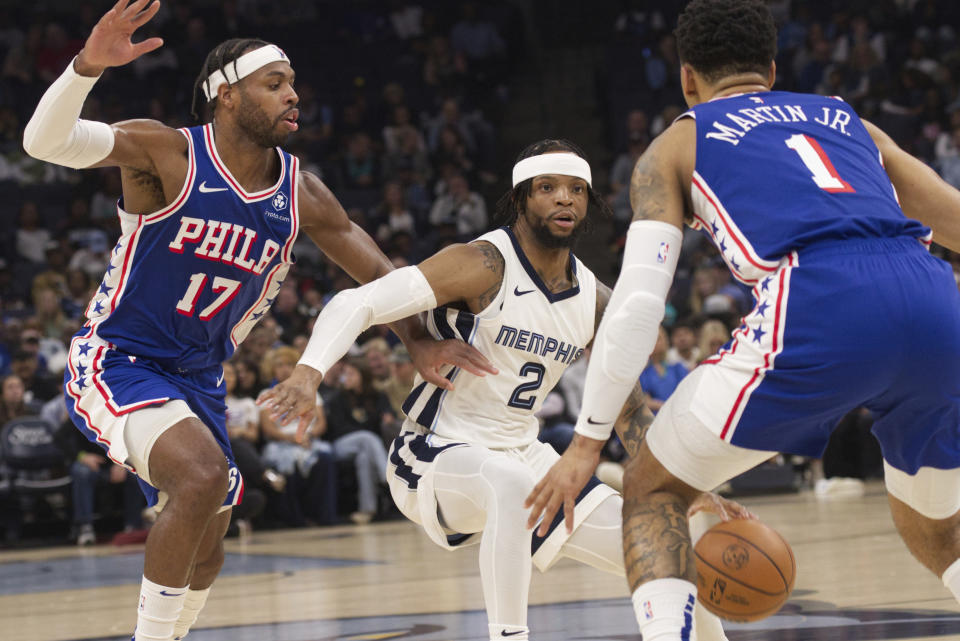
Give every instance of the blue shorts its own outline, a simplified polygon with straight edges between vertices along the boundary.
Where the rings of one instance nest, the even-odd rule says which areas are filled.
[[[138,473],[127,452],[124,436],[128,416],[134,411],[179,399],[209,428],[228,461],[230,488],[224,505],[236,505],[242,500],[243,484],[235,465],[226,427],[225,387],[222,383],[222,369],[218,367],[186,372],[171,372],[150,361],[117,351],[95,336],[91,328],[85,326],[71,341],[67,365],[64,374],[64,388],[68,412],[74,423],[88,440],[100,444],[112,461]],[[158,490],[138,475],[138,480],[149,505],[157,504]]]
[[[756,305],[718,355],[705,359],[696,397],[690,408],[702,423],[730,444],[746,448],[821,457],[831,433],[843,415],[856,407],[865,406],[876,416],[873,431],[882,448],[884,459],[895,468],[913,475],[922,466],[943,469],[960,468],[960,293],[950,266],[930,255],[916,239],[855,239],[821,244],[788,256],[780,269],[755,287]]]

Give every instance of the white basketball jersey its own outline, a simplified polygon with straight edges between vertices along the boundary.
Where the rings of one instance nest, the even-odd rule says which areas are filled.
[[[448,392],[426,382],[418,375],[413,389],[403,405],[407,418],[406,429],[414,429],[416,423],[445,438],[464,441],[492,448],[522,447],[536,439],[539,427],[535,416],[548,392],[554,387],[567,367],[577,359],[592,339],[595,331],[596,277],[571,253],[575,286],[558,294],[550,292],[528,260],[511,230],[502,227],[476,239],[489,242],[498,248],[505,261],[502,285],[496,297],[487,308],[477,314],[446,307],[437,308],[428,315],[428,328],[435,338],[464,340],[478,349],[498,368],[499,374],[480,377],[449,367],[445,377],[454,382],[456,390]]]

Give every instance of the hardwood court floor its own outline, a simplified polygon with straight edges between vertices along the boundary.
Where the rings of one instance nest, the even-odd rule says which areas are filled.
[[[350,641],[400,638],[419,641],[486,640],[487,636],[475,547],[449,554],[433,545],[414,524],[399,521],[368,526],[257,532],[246,542],[228,541],[226,566],[190,639],[194,641]],[[755,624],[726,624],[730,641],[774,640],[804,641],[960,639],[960,608],[939,581],[919,566],[909,555],[892,526],[881,485],[869,485],[865,498],[819,500],[810,493],[742,500],[792,543],[799,565],[795,592],[781,613]],[[134,611],[142,565],[142,547],[118,548],[106,545],[83,549],[67,547],[0,553],[0,638],[4,641],[77,641],[128,639],[135,624]],[[531,638],[540,641],[607,640],[640,641],[623,579],[564,560],[545,575],[534,570],[530,603]]]

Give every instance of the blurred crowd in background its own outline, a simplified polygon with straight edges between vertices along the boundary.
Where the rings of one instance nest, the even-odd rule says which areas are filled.
[[[626,189],[634,164],[649,142],[683,112],[677,54],[671,30],[683,3],[663,0],[613,2],[590,13],[569,39],[540,22],[564,5],[550,0],[470,2],[388,1],[270,3],[261,0],[169,1],[143,33],[163,36],[167,45],[125,67],[107,71],[87,101],[82,117],[109,122],[147,116],[177,127],[196,125],[190,115],[194,81],[208,52],[224,38],[258,36],[285,48],[297,73],[301,128],[286,147],[329,185],[352,219],[368,231],[397,266],[415,263],[449,243],[468,240],[495,226],[493,205],[509,186],[510,163],[517,152],[544,132],[505,144],[516,85],[526,60],[549,66],[552,53],[565,46],[591,52],[583,64],[595,64],[593,96],[601,139],[583,140],[576,131],[551,131],[588,149],[598,187],[612,206],[615,219],[597,224],[592,267],[612,286],[630,210]],[[0,425],[22,417],[38,417],[51,427],[63,465],[31,470],[0,467],[0,522],[8,541],[41,534],[65,520],[73,538],[83,545],[112,534],[136,540],[150,519],[134,480],[73,429],[60,396],[68,340],[81,325],[120,231],[115,207],[122,188],[117,168],[75,171],[33,160],[21,150],[22,130],[44,90],[66,67],[105,8],[100,2],[0,5],[0,216],[8,232],[0,237]],[[305,443],[296,442],[294,425],[276,425],[253,402],[260,391],[289,375],[326,300],[354,282],[304,238],[295,245],[296,263],[267,315],[225,367],[230,435],[248,489],[234,529],[368,521],[395,515],[384,489],[387,447],[404,419],[400,406],[415,372],[404,347],[384,327],[366,331],[351,354],[328,374],[318,394],[322,403]],[[838,95],[956,186],[960,188],[960,33],[960,5],[946,0],[817,1],[770,1],[780,29],[777,89]],[[661,337],[641,379],[655,411],[687,372],[722,347],[753,304],[750,290],[734,280],[704,236],[688,230]],[[868,436],[870,416],[861,410],[846,418],[825,464],[829,475],[865,478],[879,473],[879,459]],[[581,358],[544,405],[542,438],[562,451],[572,434],[586,363]],[[65,492],[9,493],[18,474],[54,484],[58,475],[71,480]],[[935,248],[960,274],[960,256]],[[612,462],[624,455],[615,441],[605,452]]]

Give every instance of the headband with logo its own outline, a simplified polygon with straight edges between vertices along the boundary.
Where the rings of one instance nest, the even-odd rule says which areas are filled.
[[[514,165],[512,175],[513,187],[526,180],[541,175],[548,174],[567,175],[581,178],[587,182],[588,186],[592,186],[592,176],[589,164],[581,157],[572,153],[546,153],[521,160]]]
[[[225,64],[223,70],[217,69],[203,82],[202,87],[208,101],[216,98],[219,87],[224,84],[233,84],[266,65],[273,62],[282,61],[290,63],[289,59],[281,49],[274,45],[266,45],[242,55],[233,62]]]

